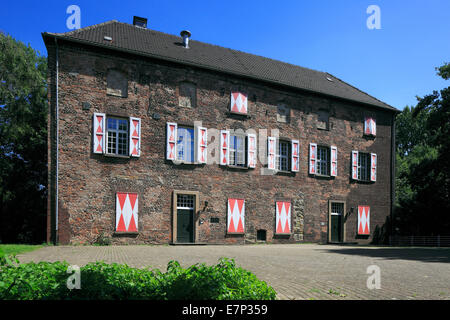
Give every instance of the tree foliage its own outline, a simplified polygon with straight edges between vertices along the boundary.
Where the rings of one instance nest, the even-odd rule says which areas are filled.
[[[47,179],[47,91],[46,82],[47,64],[46,59],[30,47],[14,39],[10,36],[0,33],[0,242],[41,242],[45,240],[46,191]]]
[[[424,235],[450,234],[450,203],[449,199],[450,185],[450,86],[418,99],[418,104],[414,107],[406,107],[396,120],[397,165],[396,176],[396,216],[400,219],[395,222],[401,234]],[[437,69],[437,74],[448,81],[450,75],[450,64],[447,63]]]

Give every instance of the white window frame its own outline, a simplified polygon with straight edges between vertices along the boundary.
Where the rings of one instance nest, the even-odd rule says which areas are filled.
[[[247,157],[247,146],[246,148],[247,142],[247,136],[243,134],[239,134],[231,133],[230,131],[229,146],[229,163],[228,163],[230,166],[245,167],[247,166],[246,155]],[[235,144],[235,139],[241,139],[242,143],[241,148],[237,151]],[[242,155],[241,163],[237,163],[236,158],[237,153]]]
[[[176,148],[175,159],[184,163],[195,163],[195,128],[193,127],[192,127],[180,125],[177,126],[176,143]],[[189,137],[189,139],[191,139],[190,143],[190,148],[186,147],[189,145],[188,140],[188,137],[186,134],[183,137],[184,139],[183,144],[184,142],[183,148],[180,148],[180,145],[178,141],[179,137],[180,129],[185,130],[185,132],[189,132],[186,130],[192,130],[192,136]],[[186,160],[186,155],[191,153],[192,157],[192,161],[190,161]],[[184,159],[179,158],[179,154],[180,150],[184,151],[183,152]]]
[[[357,177],[359,181],[368,182],[372,181],[371,180],[371,154],[369,153],[362,152],[358,152],[358,162],[357,173]],[[362,159],[363,159],[362,155],[364,155],[365,160],[366,162],[364,167],[362,164]],[[363,168],[365,171],[366,177],[364,180],[362,177]]]
[[[129,118],[124,118],[112,116],[108,116],[110,117],[106,117],[106,154],[111,155],[125,156],[129,156]],[[125,149],[123,153],[119,153],[119,134],[124,132],[125,136]],[[115,134],[115,141],[114,152],[110,152],[110,132]],[[117,120],[117,129],[109,129],[109,120]],[[126,130],[119,129],[119,120],[125,121],[126,125]]]
[[[292,149],[291,141],[282,139],[277,139],[276,142],[275,164],[275,166],[276,170],[284,172],[288,172],[291,171],[291,147]],[[286,154],[281,154],[281,144],[286,145]],[[286,163],[285,168],[281,168],[281,163],[282,163],[281,159],[285,159]]]
[[[330,151],[331,153],[330,147],[321,145],[317,145],[317,149],[316,168],[316,175],[326,176],[330,176],[330,155],[331,157]],[[325,150],[326,152],[326,158],[324,159],[321,158],[322,152],[321,151]],[[322,164],[325,163],[326,167],[326,173],[322,172]]]

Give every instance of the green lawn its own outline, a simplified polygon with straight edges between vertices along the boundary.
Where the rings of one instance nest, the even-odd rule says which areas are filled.
[[[32,251],[43,247],[45,245],[35,245],[15,244],[0,244],[0,253],[4,253],[5,255],[9,255],[20,254],[26,252]]]

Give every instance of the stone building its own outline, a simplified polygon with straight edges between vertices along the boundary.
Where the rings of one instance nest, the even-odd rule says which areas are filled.
[[[49,79],[48,164],[49,170],[48,241],[64,244],[94,243],[108,237],[114,243],[219,243],[240,244],[260,242],[285,243],[306,242],[370,242],[377,227],[382,227],[393,209],[394,118],[398,110],[329,74],[193,40],[187,30],[176,36],[147,29],[145,19],[135,17],[133,24],[111,21],[62,34],[42,33],[48,52]]]

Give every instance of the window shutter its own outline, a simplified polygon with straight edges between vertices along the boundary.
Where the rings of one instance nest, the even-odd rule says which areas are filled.
[[[364,134],[367,135],[376,135],[376,121],[374,118],[370,117],[365,117],[364,126]]]
[[[196,153],[197,155],[196,160],[198,163],[202,163],[202,164],[207,162],[207,128],[201,127],[196,127],[196,133],[195,137],[196,141]]]
[[[297,140],[292,140],[291,143],[292,150],[291,153],[291,170],[294,172],[298,172],[299,170],[299,141]]]
[[[129,140],[129,155],[132,157],[140,157],[141,145],[140,146],[141,136],[141,120],[140,118],[136,118],[130,117],[129,120],[130,135]]]
[[[172,123],[168,122],[167,125],[167,131],[166,138],[167,136],[166,149],[166,159],[169,160],[175,160],[176,158],[176,152],[177,132],[177,123]]]
[[[370,235],[370,207],[368,206],[358,206],[358,235]]]
[[[289,201],[276,201],[276,228],[275,233],[278,234],[290,234],[291,232],[291,202]]]
[[[229,198],[228,200],[227,229],[227,233],[244,233],[245,227],[245,199],[237,199]]]
[[[231,100],[230,111],[238,113],[247,114],[247,104],[248,98],[247,94],[246,94],[239,92],[231,92]]]
[[[331,176],[337,176],[337,147],[335,146],[331,146],[330,149],[331,153],[330,162]]]
[[[138,232],[138,193],[129,193],[117,192],[116,195],[116,232]]]
[[[377,155],[375,153],[371,153],[371,169],[370,180],[372,181],[376,181],[377,162]]]
[[[276,138],[274,137],[268,137],[268,160],[268,169],[275,170],[276,148]]]
[[[221,150],[220,155],[220,165],[228,165],[229,163],[229,150],[230,138],[230,134],[228,130],[221,130],[220,149]]]
[[[352,179],[354,180],[358,180],[358,151],[352,151]]]
[[[106,153],[105,150],[105,126],[106,118],[104,113],[94,113],[93,118],[93,153],[101,154]]]
[[[256,166],[256,154],[257,150],[256,143],[256,135],[254,134],[248,134],[247,136],[247,140],[248,144],[247,151],[248,167],[251,168],[255,168]]]
[[[317,161],[317,144],[313,143],[310,143],[309,165],[309,174],[316,174],[317,170],[316,171]]]

